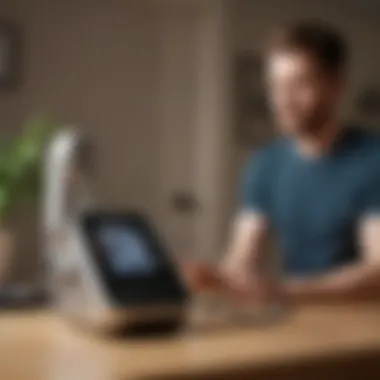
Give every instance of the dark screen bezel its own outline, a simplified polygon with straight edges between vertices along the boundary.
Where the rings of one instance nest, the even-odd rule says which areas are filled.
[[[147,217],[140,213],[134,212],[120,212],[90,211],[82,214],[80,226],[90,249],[88,250],[94,263],[99,276],[103,281],[108,295],[113,302],[118,305],[132,305],[139,306],[155,304],[182,304],[186,302],[188,298],[188,292],[181,280],[174,264],[170,259],[167,251],[152,226],[148,221]],[[128,275],[121,277],[114,274],[109,263],[105,258],[102,252],[103,248],[98,240],[97,233],[99,227],[106,223],[119,224],[138,231],[144,238],[149,248],[149,252],[153,255],[157,265],[154,273],[148,276]]]

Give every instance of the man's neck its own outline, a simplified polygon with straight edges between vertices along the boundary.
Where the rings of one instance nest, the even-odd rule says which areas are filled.
[[[296,142],[301,154],[307,157],[312,158],[323,156],[327,154],[331,151],[332,147],[342,128],[341,124],[336,120],[332,120],[327,122],[323,127],[314,132],[308,133],[303,134],[296,137]]]

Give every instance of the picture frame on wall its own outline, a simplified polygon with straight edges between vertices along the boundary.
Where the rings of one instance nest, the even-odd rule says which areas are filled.
[[[16,87],[20,83],[21,67],[21,34],[19,28],[14,24],[8,21],[0,20],[0,91],[10,90]]]
[[[235,110],[236,116],[236,138],[239,146],[245,148],[250,148],[259,145],[273,136],[273,129],[271,125],[270,115],[268,103],[265,94],[263,72],[263,62],[260,56],[254,52],[244,52],[237,55],[235,68],[236,80],[236,105]]]

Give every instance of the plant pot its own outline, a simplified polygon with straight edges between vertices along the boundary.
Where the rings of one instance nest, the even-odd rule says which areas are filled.
[[[13,262],[14,254],[14,236],[9,229],[5,228],[0,228],[0,287],[4,285],[8,282],[11,272],[11,267]]]

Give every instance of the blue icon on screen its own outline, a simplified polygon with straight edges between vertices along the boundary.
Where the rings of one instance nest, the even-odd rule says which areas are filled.
[[[114,273],[118,275],[147,275],[153,272],[155,266],[154,261],[144,240],[136,231],[118,226],[108,226],[100,229],[99,234],[100,240],[104,247],[106,252],[107,259]]]

